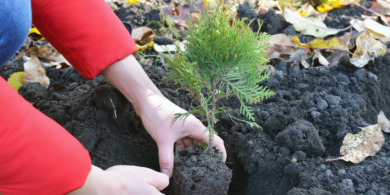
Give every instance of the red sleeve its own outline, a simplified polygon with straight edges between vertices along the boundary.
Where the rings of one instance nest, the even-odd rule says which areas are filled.
[[[129,33],[119,19],[110,8],[104,0],[32,0],[33,24],[38,28],[41,33],[72,65],[81,75],[88,79],[92,79],[98,75],[103,69],[124,58],[130,55],[136,51],[136,47],[134,42]]]
[[[68,193],[83,186],[91,169],[91,161],[87,150],[69,133],[62,127],[54,121],[34,108],[30,103],[23,99],[4,79],[0,77],[0,192],[6,195],[28,195],[63,194]]]

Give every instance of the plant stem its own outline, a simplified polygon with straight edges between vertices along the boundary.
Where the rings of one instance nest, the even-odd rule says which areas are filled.
[[[213,82],[213,80],[211,80],[212,84],[211,94],[212,96],[212,106],[210,116],[210,121],[212,129],[209,133],[209,142],[208,146],[204,152],[210,155],[213,147],[213,139],[215,123],[214,118],[215,118],[216,104],[216,85],[219,79],[218,78],[217,82]]]

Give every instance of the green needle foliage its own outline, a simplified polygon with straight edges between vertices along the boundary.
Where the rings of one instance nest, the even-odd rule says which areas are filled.
[[[259,32],[253,33],[249,26],[244,23],[245,19],[235,20],[235,15],[228,11],[224,11],[219,7],[212,11],[204,11],[198,18],[199,24],[189,23],[189,29],[186,33],[188,34],[185,52],[180,52],[173,56],[166,56],[166,66],[172,70],[164,79],[174,79],[176,84],[180,84],[184,88],[188,90],[190,94],[199,106],[192,108],[186,113],[177,114],[172,123],[179,119],[183,119],[183,123],[190,114],[199,114],[204,115],[207,119],[208,125],[205,131],[210,131],[209,135],[210,141],[206,152],[210,152],[213,146],[213,136],[215,133],[214,126],[217,121],[215,115],[219,113],[225,113],[234,121],[238,121],[245,122],[250,125],[260,127],[254,122],[254,114],[251,107],[247,106],[245,103],[251,104],[259,102],[275,93],[257,84],[270,76],[264,73],[265,67],[263,66],[268,60],[264,58],[267,44],[260,42],[267,39],[269,35]],[[240,112],[251,121],[247,121],[241,120],[230,115],[226,107],[216,108],[216,102],[221,99],[230,97],[235,95],[241,103]]]

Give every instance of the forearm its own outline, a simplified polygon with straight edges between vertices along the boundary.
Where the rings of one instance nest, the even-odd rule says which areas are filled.
[[[120,90],[133,105],[136,110],[137,111],[141,110],[141,106],[149,97],[157,95],[162,96],[161,92],[157,88],[146,74],[136,59],[131,55],[124,59],[115,63],[112,65],[104,69],[101,73],[104,77]]]
[[[74,191],[68,194],[69,195],[97,195],[112,194],[114,191],[114,189],[120,189],[119,187],[119,183],[117,182],[112,178],[108,178],[109,176],[106,172],[101,169],[97,167],[92,165],[92,167],[90,173],[89,173],[84,185],[81,188]]]

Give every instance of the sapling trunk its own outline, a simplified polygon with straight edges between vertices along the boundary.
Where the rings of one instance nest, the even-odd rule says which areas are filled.
[[[213,140],[215,123],[214,118],[215,118],[216,104],[217,99],[216,98],[216,83],[212,83],[212,86],[211,91],[209,91],[212,97],[211,99],[212,103],[211,113],[209,114],[212,116],[209,116],[212,129],[213,129],[209,134],[209,143],[205,151],[205,153],[210,154],[213,148]]]

